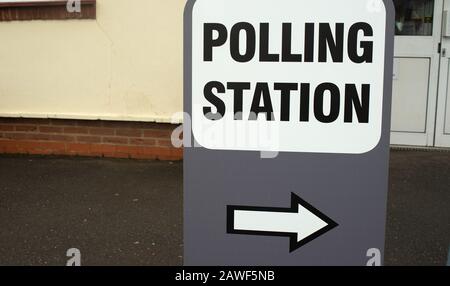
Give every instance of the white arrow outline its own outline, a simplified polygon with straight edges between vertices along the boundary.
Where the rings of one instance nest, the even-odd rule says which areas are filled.
[[[260,207],[240,206],[227,206],[227,233],[234,234],[253,235],[276,236],[290,237],[290,253],[339,225],[337,223],[300,198],[295,193],[291,193],[291,208]]]

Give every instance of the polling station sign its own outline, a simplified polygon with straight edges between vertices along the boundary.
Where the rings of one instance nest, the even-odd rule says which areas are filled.
[[[282,1],[276,5],[271,1],[199,1],[194,5],[192,27],[192,81],[193,133],[199,144],[209,149],[268,151],[340,153],[358,154],[370,151],[379,143],[381,133],[384,79],[386,11],[382,2],[378,1],[322,1]],[[247,133],[253,133],[253,140],[245,138]]]
[[[185,113],[185,139],[190,141],[185,148],[184,204],[185,208],[185,263],[189,265],[329,265],[381,263],[383,254],[387,181],[393,46],[394,10],[391,1],[371,0],[197,0],[187,2],[185,14]]]

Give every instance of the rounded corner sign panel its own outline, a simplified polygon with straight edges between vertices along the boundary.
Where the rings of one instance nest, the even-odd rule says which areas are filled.
[[[189,0],[184,15],[184,102],[185,118],[183,130],[184,144],[184,265],[250,265],[254,266],[349,265],[382,265],[384,252],[389,164],[390,123],[395,16],[392,0]]]
[[[347,0],[341,1],[319,0],[309,1],[287,0],[196,0],[192,10],[192,124],[194,139],[206,149],[223,150],[331,153],[362,154],[370,151],[378,145],[382,133],[386,23],[386,8],[382,0]]]

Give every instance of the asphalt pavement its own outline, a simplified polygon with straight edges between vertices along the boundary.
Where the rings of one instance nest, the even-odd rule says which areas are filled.
[[[183,252],[182,235],[182,162],[166,162],[62,157],[47,157],[0,155],[0,265],[65,265],[67,260],[66,251],[72,247],[81,250],[81,265],[181,265]],[[446,265],[450,241],[450,152],[428,151],[397,151],[391,151],[390,182],[385,258],[386,265]]]

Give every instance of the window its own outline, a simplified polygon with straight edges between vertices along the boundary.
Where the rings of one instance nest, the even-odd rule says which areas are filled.
[[[96,19],[96,0],[0,0],[0,21],[38,20],[67,19]]]
[[[394,0],[394,3],[396,11],[396,35],[419,36],[432,36],[433,24],[434,0]]]

